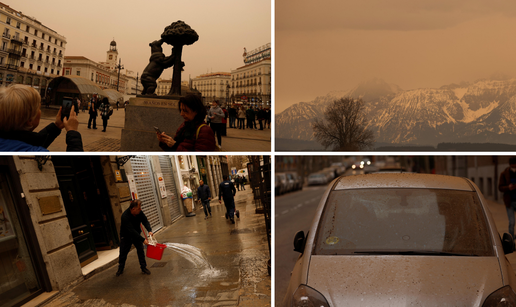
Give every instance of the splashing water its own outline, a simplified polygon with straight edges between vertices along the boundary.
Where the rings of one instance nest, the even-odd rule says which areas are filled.
[[[206,278],[212,278],[220,276],[223,272],[220,270],[214,269],[212,265],[208,262],[206,254],[200,249],[196,247],[187,244],[175,243],[164,243],[167,247],[173,250],[194,264],[196,268],[205,268],[199,276]]]

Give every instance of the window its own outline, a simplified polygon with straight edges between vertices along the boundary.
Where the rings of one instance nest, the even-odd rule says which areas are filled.
[[[37,66],[37,71],[41,71],[41,66]]]
[[[51,69],[51,74],[54,74],[54,69]]]
[[[94,75],[95,74],[91,73],[91,81],[93,81]]]
[[[20,29],[21,25],[20,22],[17,22],[16,28]]]
[[[65,70],[65,75],[69,75],[70,71],[69,70]]]
[[[9,29],[5,28],[4,31],[3,35],[4,37],[8,37],[9,35],[9,31],[10,33]]]
[[[44,72],[47,73],[48,72],[48,68],[46,67],[45,66]]]
[[[36,28],[34,31],[34,35],[37,36],[38,35],[38,31]]]
[[[11,22],[11,18],[9,17],[7,17],[6,21],[7,22],[5,23],[10,25]]]
[[[28,38],[26,35],[24,39],[25,44],[28,44]]]
[[[33,70],[31,69],[33,69],[33,64],[29,64],[29,69]]]
[[[80,76],[80,71],[78,71],[76,72],[77,76]]]
[[[25,67],[25,62],[22,61],[20,65],[21,67]]]
[[[2,49],[3,51],[7,51],[7,42],[2,42]]]
[[[2,57],[0,57],[0,65],[3,65],[4,61],[4,58]]]
[[[28,25],[26,25],[26,32],[29,32],[30,28],[30,26]]]
[[[42,33],[42,39],[45,39],[45,33]]]
[[[60,71],[58,69],[57,71],[57,75],[60,75]]]

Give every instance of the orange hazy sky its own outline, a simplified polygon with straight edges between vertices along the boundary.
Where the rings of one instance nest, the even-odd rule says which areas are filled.
[[[178,20],[182,20],[193,28],[199,35],[199,40],[193,44],[183,48],[183,60],[186,64],[182,77],[183,81],[208,72],[229,71],[244,65],[242,56],[244,47],[250,50],[271,42],[271,0],[199,0],[177,1],[153,0],[142,1],[130,0],[93,0],[85,1],[51,0],[42,1],[28,0],[1,0],[12,8],[36,19],[46,26],[67,38],[65,56],[84,56],[96,62],[106,61],[106,53],[112,40],[116,41],[119,55],[125,68],[141,74],[149,62],[150,52],[149,43],[159,39],[165,27]],[[163,71],[162,78],[170,79],[172,75],[172,68]],[[163,44],[164,54],[171,55],[171,46]]]
[[[405,90],[424,87],[438,87],[451,83],[470,82],[496,74],[515,76],[516,66],[516,2],[501,0],[480,1],[476,0],[388,0],[363,0],[359,1],[343,0],[283,0],[275,2],[275,53],[276,59],[275,72],[276,114],[295,103],[312,101],[315,97],[325,95],[329,92],[350,90],[360,82],[379,77],[389,83],[396,84]]]

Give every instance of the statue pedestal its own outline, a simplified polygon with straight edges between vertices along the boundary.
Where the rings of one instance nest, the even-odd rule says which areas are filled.
[[[180,115],[178,107],[179,96],[168,96],[166,97],[141,97],[131,98],[125,110],[125,122],[121,137],[121,151],[125,152],[138,151],[151,151],[162,152],[163,150],[159,146],[154,126],[158,127],[162,131],[173,138],[177,130],[184,120]]]

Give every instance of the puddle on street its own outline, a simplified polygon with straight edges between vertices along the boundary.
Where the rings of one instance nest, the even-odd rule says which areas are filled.
[[[205,279],[218,277],[222,275],[222,271],[214,268],[208,261],[205,253],[200,249],[194,246],[186,244],[176,243],[164,243],[166,246],[176,252],[195,265],[195,267],[204,270],[200,273],[200,277]]]

